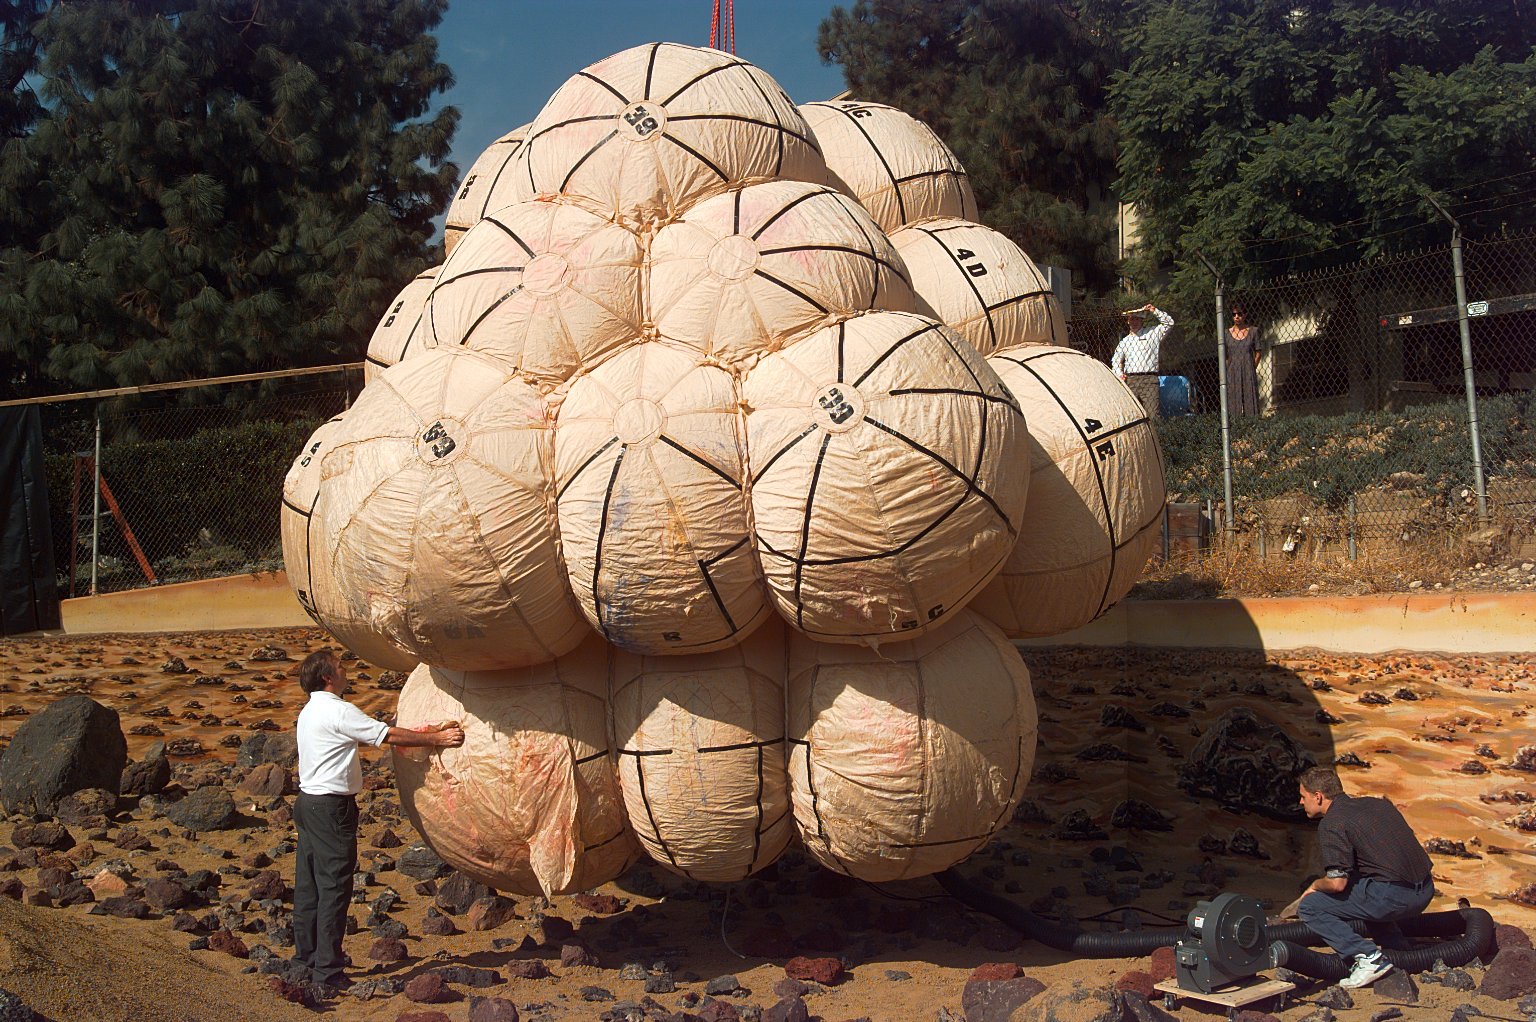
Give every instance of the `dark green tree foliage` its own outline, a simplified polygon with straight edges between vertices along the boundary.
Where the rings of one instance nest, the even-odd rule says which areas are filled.
[[[6,237],[0,256],[0,353],[11,356],[13,389],[41,392],[163,381],[359,358],[384,304],[428,262],[432,218],[448,204],[458,171],[446,159],[458,113],[450,107],[423,121],[431,97],[452,84],[429,30],[441,20],[447,0],[90,0],[54,6],[38,27],[44,112],[30,132],[5,145],[0,204],[25,203],[42,217],[44,228],[31,244]]]
[[[1106,112],[1107,83],[1119,57],[1113,34],[1089,28],[1075,3],[1053,0],[859,0],[848,9],[836,6],[820,28],[819,50],[824,60],[841,65],[853,97],[893,105],[928,123],[954,149],[972,178],[983,222],[1006,233],[1036,261],[1070,267],[1078,282],[1094,289],[1107,288],[1115,278],[1114,204],[1104,188],[1114,178],[1115,130]]]
[[[1112,87],[1112,108],[1121,129],[1120,192],[1138,208],[1143,246],[1131,274],[1145,277],[1158,267],[1176,266],[1175,292],[1209,292],[1209,276],[1194,260],[1200,250],[1237,283],[1349,262],[1385,251],[1446,242],[1447,227],[1420,198],[1426,192],[1466,215],[1468,228],[1485,231],[1532,219],[1536,141],[1536,15],[1520,0],[1140,0],[1129,11],[1128,49],[1134,56]]]

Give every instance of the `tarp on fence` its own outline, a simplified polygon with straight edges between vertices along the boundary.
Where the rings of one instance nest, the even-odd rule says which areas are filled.
[[[36,406],[0,408],[0,635],[11,635],[40,630],[59,629],[61,624],[55,574],[39,415]]]

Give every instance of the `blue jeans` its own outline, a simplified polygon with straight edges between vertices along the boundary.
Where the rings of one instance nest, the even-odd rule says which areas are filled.
[[[1429,880],[1415,888],[1375,878],[1364,877],[1354,881],[1343,894],[1312,892],[1300,901],[1298,914],[1301,920],[1340,955],[1350,957],[1375,954],[1379,946],[1370,939],[1358,934],[1348,925],[1351,920],[1380,925],[1372,927],[1389,945],[1403,941],[1395,921],[1418,915],[1426,908],[1433,896],[1433,883]]]

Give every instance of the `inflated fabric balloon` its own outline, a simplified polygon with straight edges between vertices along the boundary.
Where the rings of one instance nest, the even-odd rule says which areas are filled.
[[[344,416],[338,416],[321,424],[306,442],[284,479],[280,516],[281,539],[287,578],[300,604],[309,616],[319,623],[311,595],[310,569],[311,515],[319,491],[322,460],[339,428]]]
[[[316,613],[333,635],[366,659],[392,668],[419,662],[457,670],[485,670],[541,663],[571,650],[590,633],[565,584],[551,513],[552,429],[539,393],[491,357],[460,349],[424,352],[384,372],[353,404],[322,463],[321,482],[311,521],[312,587]]]
[[[683,657],[643,657],[619,652],[613,660],[611,698],[621,785],[632,828],[649,856],[664,867],[696,880],[725,882],[739,880],[775,861],[792,836],[785,768],[784,705],[785,630],[775,622],[728,651]]]
[[[520,199],[553,192],[579,196],[608,213],[643,219],[680,212],[700,199],[738,183],[777,177],[824,182],[827,170],[804,119],[776,82],[764,71],[729,53],[671,43],[652,43],[625,50],[588,67],[564,83],[535,119],[523,144],[506,194],[498,187],[494,195]]]
[[[871,882],[907,879],[945,870],[984,845],[1010,817],[1030,777],[1036,742],[1036,710],[1028,672],[1017,650],[990,623],[967,611],[913,642],[885,646],[878,652],[852,646],[814,643],[799,635],[791,638],[788,689],[789,776],[796,828],[807,851],[826,868]]]
[[[800,108],[820,145],[829,171],[845,189],[862,203],[882,229],[888,232],[923,218],[943,216],[977,220],[977,207],[968,176],[954,153],[926,124],[893,107],[875,103],[849,101],[804,103]]]
[[[1160,448],[1140,403],[1108,366],[1081,352],[1062,348],[1030,346],[999,353],[988,359],[1024,410],[1029,435],[1030,492],[1017,543],[1002,572],[972,605],[1012,638],[1053,635],[1089,623],[1125,595],[1136,581],[1160,538],[1159,524],[1166,493]]]
[[[661,335],[732,364],[739,364],[842,316],[877,308],[918,311],[906,273],[890,242],[858,204],[829,186],[778,180],[747,186],[704,200],[658,232],[651,247],[650,316]]]
[[[628,349],[573,384],[559,411],[556,445],[559,525],[570,585],[590,623],[615,645],[641,653],[695,653],[731,646],[772,616],[751,550],[735,382],[722,368],[701,364],[699,354],[657,341]]]
[[[398,717],[409,726],[458,720],[465,732],[465,743],[457,749],[395,749],[394,768],[402,805],[416,829],[446,863],[496,890],[524,895],[554,895],[590,889],[619,877],[640,854],[628,825],[607,738],[605,691],[607,649],[595,637],[575,652],[553,662],[525,670],[463,673],[422,666],[413,671],[399,696]]]
[[[1025,344],[1067,344],[1066,324],[1059,304],[1043,273],[1017,245],[1001,233],[983,225],[953,218],[937,218],[914,223],[892,233],[891,240],[909,268],[914,287],[939,318],[984,354]]]
[[[630,230],[572,203],[554,200],[534,200],[495,210],[470,229],[443,267],[426,307],[424,344],[429,347],[461,347],[493,354],[547,390],[592,367],[639,337],[643,315],[641,307],[642,251],[640,239]]]
[[[473,163],[461,183],[445,214],[444,233],[445,255],[451,255],[464,233],[488,213],[497,182],[513,163],[516,153],[531,126],[526,124],[496,139]]]
[[[828,327],[762,360],[747,376],[744,387],[756,548],[774,605],[787,621],[814,638],[848,643],[913,638],[962,608],[1001,567],[1015,541],[1028,487],[1023,420],[1014,400],[975,349],[933,320],[907,313],[874,312]]]
[[[422,349],[423,311],[441,267],[437,266],[424,271],[407,284],[390,304],[370,340],[364,363],[364,385],[372,382],[382,370],[399,363],[408,355]]]

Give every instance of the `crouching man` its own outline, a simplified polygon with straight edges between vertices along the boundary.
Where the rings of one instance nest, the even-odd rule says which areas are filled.
[[[373,719],[341,698],[347,690],[347,673],[341,659],[329,649],[309,655],[299,668],[299,685],[310,697],[298,716],[299,790],[292,813],[298,832],[293,922],[297,960],[309,967],[316,981],[342,990],[350,985],[342,945],[357,863],[358,794],[363,786],[358,745],[442,748],[462,746],[465,734],[457,722],[443,722],[414,730],[391,726]]]
[[[1350,972],[1338,985],[1352,989],[1369,985],[1392,969],[1376,942],[1353,931],[1350,921],[1364,922],[1390,947],[1407,947],[1396,921],[1422,914],[1434,894],[1430,859],[1400,811],[1386,798],[1345,795],[1336,772],[1315,766],[1299,777],[1300,802],[1309,818],[1319,819],[1318,838],[1325,872],[1282,912],[1283,917],[1298,917],[1340,955],[1354,960]]]

